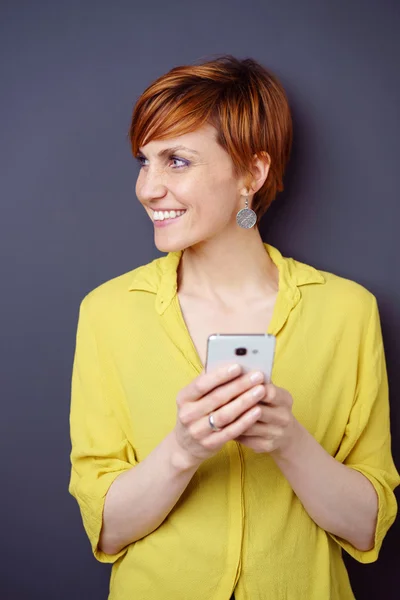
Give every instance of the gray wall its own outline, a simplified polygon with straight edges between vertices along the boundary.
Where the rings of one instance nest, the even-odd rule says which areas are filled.
[[[399,2],[391,1],[306,0],[169,2],[44,1],[22,2],[1,2],[0,44],[1,292],[1,465],[1,556],[0,597],[5,600],[99,600],[107,598],[109,569],[92,558],[75,502],[67,493],[70,447],[68,425],[70,380],[79,300],[96,285],[159,256],[153,244],[152,228],[135,197],[134,186],[137,173],[126,138],[132,106],[139,94],[156,77],[177,65],[221,52],[254,57],[275,71],[285,85],[293,108],[295,141],[284,192],[263,219],[263,237],[285,254],[358,281],[377,295],[380,306],[391,386],[393,447],[396,462],[400,464],[400,378],[399,359],[400,313],[398,164],[399,152]],[[386,538],[379,562],[365,567],[348,558],[347,563],[358,600],[381,597],[382,582],[387,582],[386,600],[396,598],[400,526],[398,521]]]

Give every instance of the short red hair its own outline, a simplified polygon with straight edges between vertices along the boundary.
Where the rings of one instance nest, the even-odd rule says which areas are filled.
[[[133,155],[137,156],[140,146],[154,140],[182,135],[193,131],[208,123],[214,126],[218,132],[217,141],[232,159],[236,176],[250,175],[254,154],[261,157],[263,152],[267,152],[272,160],[266,182],[254,196],[252,206],[259,219],[265,213],[278,192],[283,190],[283,175],[290,153],[292,142],[292,119],[286,94],[278,78],[256,61],[250,58],[239,60],[228,53],[215,59],[200,64],[179,66],[174,68],[154,81],[140,96],[134,107],[129,134]]]

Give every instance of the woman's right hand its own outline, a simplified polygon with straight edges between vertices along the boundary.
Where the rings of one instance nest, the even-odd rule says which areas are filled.
[[[263,373],[254,371],[242,375],[241,365],[236,365],[236,370],[228,370],[234,365],[230,364],[213,370],[208,373],[203,372],[178,393],[177,400],[178,413],[174,434],[179,447],[192,466],[198,466],[206,459],[216,454],[227,441],[232,440],[241,435],[259,418],[261,410],[257,403],[266,395]],[[220,427],[221,431],[215,431],[210,427],[209,418],[209,413],[213,413],[215,427]]]

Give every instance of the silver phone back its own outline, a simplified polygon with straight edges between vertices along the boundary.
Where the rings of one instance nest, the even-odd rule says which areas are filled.
[[[265,382],[270,382],[272,372],[276,342],[275,336],[268,334],[213,334],[208,337],[207,347],[206,372],[223,365],[230,363],[238,363],[243,367],[244,373],[253,370],[261,370],[264,374]],[[246,354],[236,354],[238,348],[246,348]]]

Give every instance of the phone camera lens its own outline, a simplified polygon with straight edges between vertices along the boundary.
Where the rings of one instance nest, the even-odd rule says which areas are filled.
[[[238,355],[243,355],[247,354],[247,349],[243,347],[240,347],[235,349],[235,354]]]

